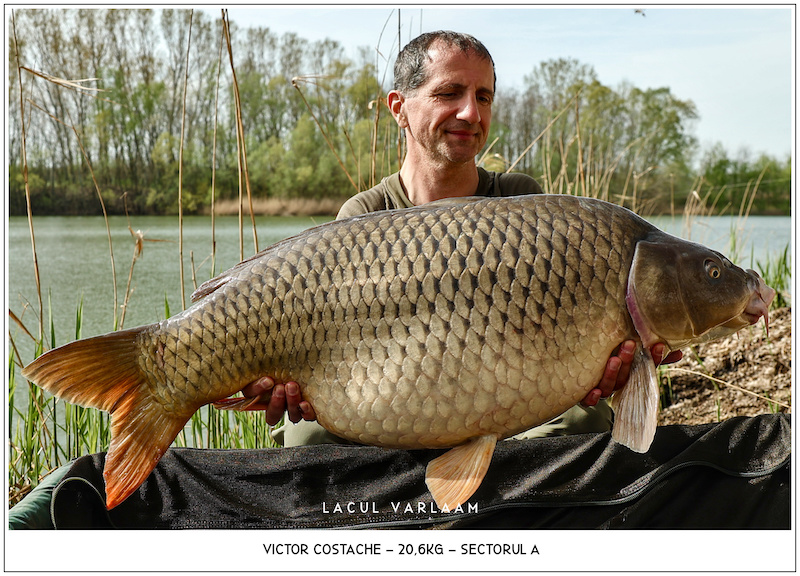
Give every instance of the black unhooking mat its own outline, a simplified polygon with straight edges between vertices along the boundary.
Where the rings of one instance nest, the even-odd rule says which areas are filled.
[[[499,442],[485,481],[467,504],[446,514],[436,509],[424,483],[425,465],[442,450],[400,450],[371,447],[323,445],[289,449],[231,450],[170,449],[141,488],[115,510],[105,511],[102,472],[104,453],[78,459],[55,490],[51,509],[56,528],[225,528],[468,528],[495,529],[550,528],[679,528],[702,529],[747,528],[790,529],[790,419],[784,415],[764,415],[750,418],[734,418],[718,424],[659,427],[650,451],[639,455],[611,441],[609,433]]]

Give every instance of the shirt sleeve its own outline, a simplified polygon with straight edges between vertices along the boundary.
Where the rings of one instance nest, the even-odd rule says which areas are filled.
[[[369,211],[357,195],[348,199],[341,207],[336,217],[337,220],[348,218],[354,216],[368,213]]]
[[[397,172],[384,179],[374,187],[359,193],[347,200],[340,209],[336,219],[341,219],[383,210],[411,207],[411,204],[402,188]]]

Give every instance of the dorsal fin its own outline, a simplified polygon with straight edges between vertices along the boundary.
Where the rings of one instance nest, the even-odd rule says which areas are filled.
[[[191,302],[195,302],[200,299],[214,292],[226,284],[242,269],[250,265],[256,259],[260,258],[264,250],[242,261],[226,271],[200,285],[191,295]]]

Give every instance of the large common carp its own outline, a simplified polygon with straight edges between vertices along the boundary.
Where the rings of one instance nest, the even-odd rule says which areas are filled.
[[[741,270],[716,251],[668,235],[626,209],[598,200],[556,194],[437,203],[399,211],[384,211],[324,224],[271,246],[197,289],[192,307],[159,323],[73,342],[44,354],[23,370],[23,376],[66,401],[111,412],[112,437],[104,471],[108,508],[114,507],[136,490],[195,411],[208,402],[246,410],[248,400],[226,400],[256,378],[269,374],[278,382],[297,381],[325,429],[359,443],[402,448],[454,448],[429,464],[425,479],[438,506],[452,508],[470,498],[486,473],[496,441],[541,424],[575,405],[599,382],[610,354],[626,338],[639,342],[628,384],[614,396],[615,420],[613,438],[639,452],[647,451],[656,430],[658,394],[656,372],[648,348],[661,341],[671,349],[728,335],[765,317],[775,292],[754,272]]]

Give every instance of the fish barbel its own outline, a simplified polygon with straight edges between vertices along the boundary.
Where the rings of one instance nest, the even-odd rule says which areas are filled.
[[[206,404],[245,410],[253,400],[230,398],[247,384],[267,374],[279,382],[296,381],[325,429],[358,443],[410,449],[453,447],[428,465],[425,479],[437,504],[451,509],[467,500],[482,482],[497,441],[552,419],[580,401],[599,382],[610,355],[624,339],[639,341],[628,384],[614,395],[615,421],[612,438],[637,451],[647,451],[656,429],[658,389],[655,367],[647,349],[661,341],[671,349],[730,334],[767,316],[774,293],[755,272],[742,270],[714,250],[668,235],[626,209],[598,200],[558,195],[533,195],[512,198],[447,201],[404,210],[378,212],[321,225],[271,246],[197,289],[192,307],[162,322],[70,343],[42,355],[23,370],[23,376],[66,401],[105,410],[111,413],[112,436],[104,471],[108,508],[116,506],[138,488],[193,413]]]

